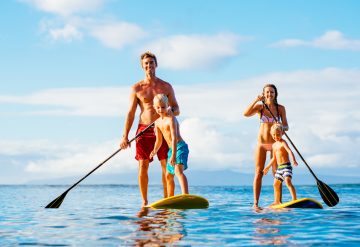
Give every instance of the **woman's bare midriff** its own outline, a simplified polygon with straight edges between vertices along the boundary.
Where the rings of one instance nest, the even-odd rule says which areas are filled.
[[[274,124],[270,123],[261,123],[260,126],[258,138],[258,143],[265,144],[271,144],[275,142],[273,138],[270,133],[271,126]]]

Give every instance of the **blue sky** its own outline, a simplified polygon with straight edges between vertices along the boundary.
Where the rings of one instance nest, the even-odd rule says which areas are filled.
[[[1,121],[0,150],[0,184],[22,183],[37,179],[83,175],[117,149],[122,130],[131,85],[144,77],[139,62],[139,55],[148,49],[158,56],[159,65],[156,75],[173,84],[181,110],[180,122],[183,136],[189,144],[191,153],[188,167],[195,170],[227,170],[244,173],[253,173],[253,155],[259,124],[258,117],[244,118],[241,113],[260,92],[266,81],[278,85],[280,103],[286,106],[290,128],[289,135],[317,174],[351,176],[359,172],[360,119],[359,102],[360,60],[359,1],[215,1],[211,0],[183,1],[57,0],[9,0],[0,2],[0,101]],[[98,172],[103,174],[136,173],[137,167],[133,148],[122,152]],[[305,166],[299,166],[298,173],[307,173]],[[156,161],[152,169],[159,169]]]

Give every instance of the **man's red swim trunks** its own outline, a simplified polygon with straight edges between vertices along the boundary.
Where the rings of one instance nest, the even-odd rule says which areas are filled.
[[[150,163],[153,159],[149,158],[155,144],[156,138],[154,130],[154,129],[153,125],[152,127],[148,128],[143,134],[136,139],[136,154],[135,159],[138,160],[150,160]],[[162,144],[157,154],[159,160],[166,159],[167,159],[168,146],[165,140],[163,140]],[[149,125],[139,124],[136,134],[140,132],[148,126]]]

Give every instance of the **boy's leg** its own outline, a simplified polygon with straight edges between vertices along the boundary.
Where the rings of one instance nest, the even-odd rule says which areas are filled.
[[[163,192],[164,198],[168,197],[167,185],[166,172],[166,163],[167,163],[166,159],[164,159],[160,160],[160,161],[162,172],[162,176]]]
[[[184,173],[183,172],[183,167],[185,167],[181,164],[176,164],[175,167],[175,173],[179,181],[180,186],[181,188],[182,194],[189,194],[188,189],[188,184],[187,179]]]
[[[142,206],[146,206],[148,202],[147,196],[148,186],[148,174],[149,160],[139,160],[138,180],[139,187],[142,199]]]
[[[174,179],[174,175],[170,173],[167,171],[166,172],[167,191],[167,196],[169,197],[174,196],[175,186]]]
[[[289,176],[285,178],[285,181],[288,188],[292,197],[292,200],[296,200],[297,199],[296,192],[295,188],[292,183],[291,178],[290,176]]]
[[[274,202],[275,206],[277,204],[281,204],[281,193],[282,181],[279,180],[275,178],[274,181]]]

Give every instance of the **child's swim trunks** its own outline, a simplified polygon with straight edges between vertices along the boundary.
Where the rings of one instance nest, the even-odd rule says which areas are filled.
[[[181,141],[177,143],[176,161],[176,165],[182,164],[184,167],[183,171],[187,169],[187,164],[189,151],[188,146],[184,141]],[[172,154],[172,150],[170,147],[167,155],[168,155],[167,167],[167,171],[171,174],[175,174],[175,167],[170,164],[170,159]]]

